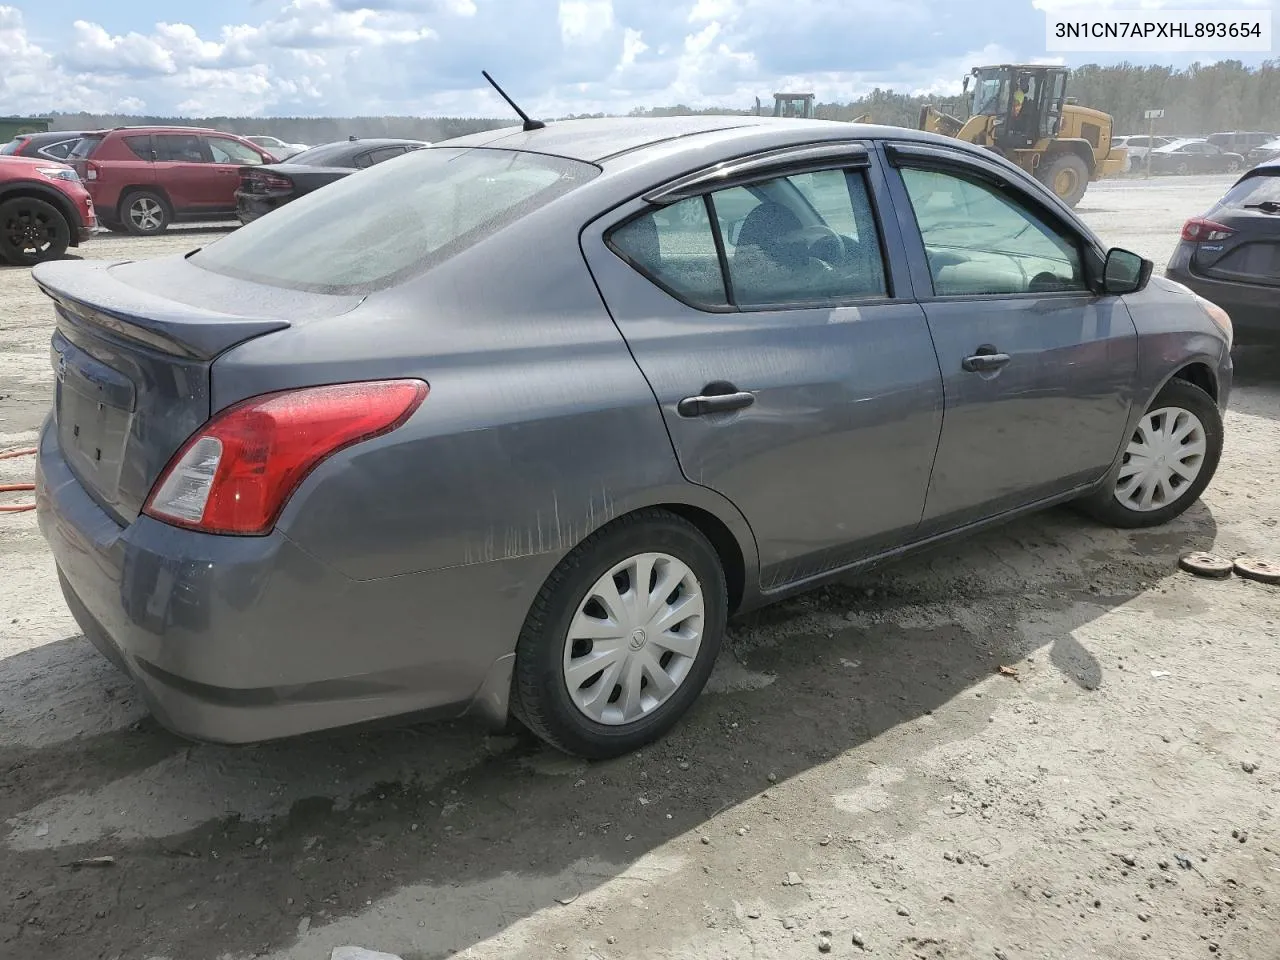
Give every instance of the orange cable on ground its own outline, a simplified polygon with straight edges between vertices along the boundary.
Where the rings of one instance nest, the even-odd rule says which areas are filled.
[[[0,513],[14,513],[30,511],[35,509],[35,503],[25,503],[21,504],[8,504],[0,505]],[[32,491],[36,488],[34,483],[23,483],[19,484],[0,484],[0,493]],[[0,460],[8,459],[37,454],[36,448],[27,448],[0,452]]]

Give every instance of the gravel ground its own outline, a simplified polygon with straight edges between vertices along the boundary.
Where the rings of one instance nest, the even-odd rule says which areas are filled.
[[[334,946],[353,943],[419,960],[457,954],[502,960],[850,956],[905,958],[1276,958],[1280,902],[1280,649],[1280,589],[1239,580],[1201,581],[1175,571],[1177,554],[1191,547],[1280,558],[1280,356],[1242,352],[1221,471],[1201,502],[1168,528],[1129,534],[1098,528],[1066,510],[1055,510],[736,621],[710,690],[670,738],[632,757],[587,766],[518,738],[490,738],[467,726],[421,726],[236,748],[188,744],[160,730],[139,706],[129,683],[98,658],[66,612],[32,514],[0,516],[0,957],[325,960]],[[48,402],[50,312],[24,270],[0,270],[0,449],[29,445]],[[1081,212],[1108,239],[1165,262],[1183,218],[1204,211],[1228,180],[1207,177],[1093,184]],[[82,251],[93,258],[155,256],[196,246],[210,234],[181,231],[153,240],[100,236]],[[0,461],[0,484],[29,474],[29,461]],[[105,855],[114,865],[73,869],[72,861]]]

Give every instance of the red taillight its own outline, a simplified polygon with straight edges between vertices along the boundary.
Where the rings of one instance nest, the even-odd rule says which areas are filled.
[[[391,380],[311,387],[270,394],[245,400],[222,411],[186,442],[162,473],[144,507],[145,515],[175,525],[217,534],[261,535],[270,531],[286,501],[301,482],[321,461],[346,447],[392,431],[404,423],[427,397],[429,387],[421,380]]]
[[[1184,241],[1196,243],[1225,240],[1233,234],[1233,229],[1218,223],[1201,218],[1191,218],[1182,226],[1181,237]]]
[[[97,165],[91,161],[85,161],[84,166],[83,179],[90,181],[97,181],[99,172]]]
[[[287,177],[269,173],[257,172],[248,175],[247,180],[256,183],[266,190],[290,190],[295,184]]]

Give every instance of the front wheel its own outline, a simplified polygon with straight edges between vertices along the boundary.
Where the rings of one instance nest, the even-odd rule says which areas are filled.
[[[1072,153],[1065,153],[1054,157],[1040,174],[1040,179],[1068,206],[1075,207],[1085,194],[1089,180],[1089,168],[1082,158]]]
[[[1219,409],[1207,392],[1185,380],[1173,380],[1160,391],[1137,425],[1118,464],[1101,488],[1081,505],[1100,521],[1122,528],[1134,528],[1160,525],[1182,514],[1201,494],[1215,474],[1223,444],[1223,426]]]
[[[20,266],[33,266],[41,262],[59,258],[65,254],[71,239],[71,227],[62,213],[50,203],[33,197],[19,197],[0,204],[0,260]]]
[[[515,715],[543,740],[568,753],[594,760],[619,756],[658,739],[673,726],[701,692],[717,657],[727,617],[727,586],[719,556],[704,535],[688,521],[656,508],[626,516],[599,530],[566,556],[542,587],[526,619],[518,642],[512,700]]]

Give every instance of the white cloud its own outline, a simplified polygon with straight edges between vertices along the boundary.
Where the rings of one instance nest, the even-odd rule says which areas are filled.
[[[612,0],[559,0],[558,16],[562,40],[567,45],[587,45],[597,43],[605,37],[614,25],[614,13]]]
[[[374,113],[505,116],[506,108],[483,83],[478,71],[487,66],[524,107],[540,115],[627,111],[637,106],[747,107],[781,89],[812,90],[821,101],[848,100],[876,88],[954,93],[968,68],[983,62],[1045,59],[1044,9],[1065,7],[1204,6],[1204,0],[1017,0],[1005,4],[955,3],[950,0],[792,0],[783,8],[774,0],[677,0],[667,5],[625,0],[253,0],[243,22],[220,22],[209,6],[192,22],[128,20],[127,4],[113,8],[112,31],[90,17],[59,24],[41,7],[38,37],[12,0],[0,0],[0,112],[28,113],[58,110],[207,114],[349,115]],[[1280,9],[1280,0],[1231,0],[1236,6]]]
[[[627,27],[624,31],[622,56],[620,62],[620,67],[628,67],[632,65],[638,56],[648,50],[647,44],[643,41],[641,32]]]

